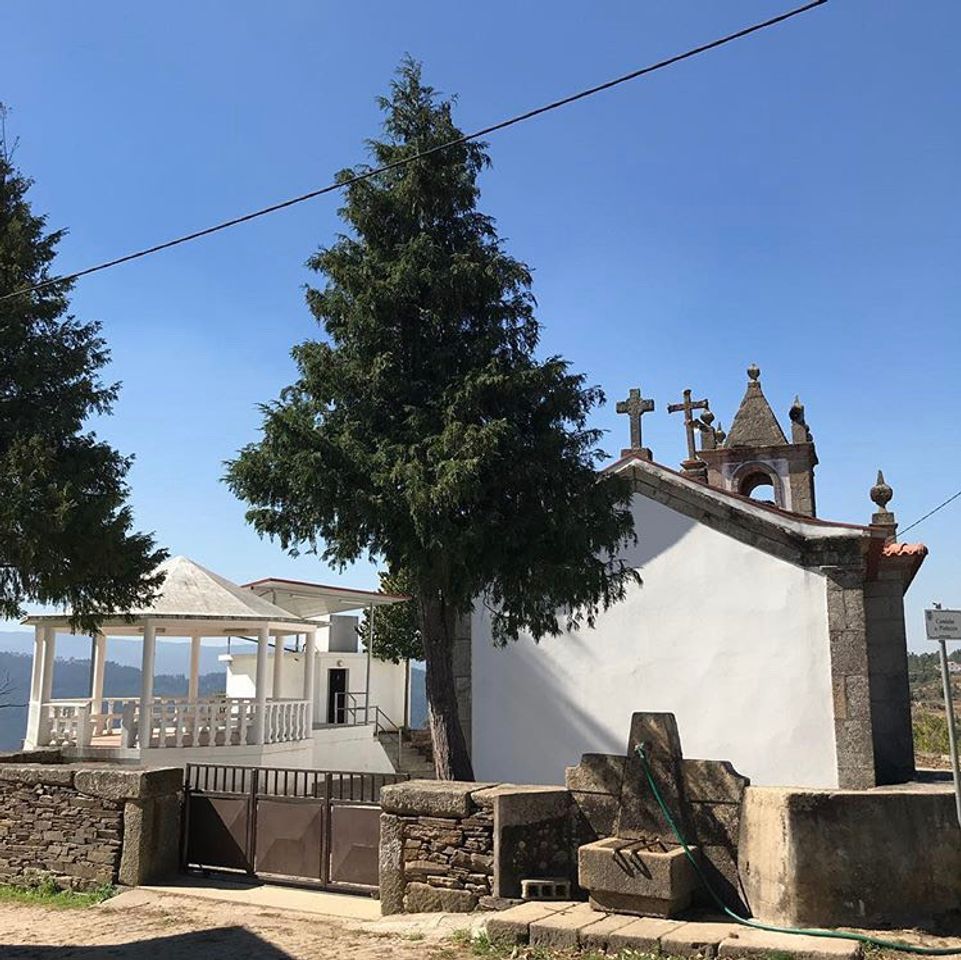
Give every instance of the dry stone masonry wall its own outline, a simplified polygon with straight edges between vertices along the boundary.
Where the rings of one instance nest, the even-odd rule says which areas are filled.
[[[59,763],[45,751],[34,763],[30,754],[0,755],[0,883],[24,884],[50,878],[61,888],[88,889],[115,884],[135,885],[175,872],[177,865],[182,773],[179,768],[152,770],[83,767]]]
[[[464,782],[413,781],[384,787],[381,796],[380,889],[382,913],[435,911],[462,912],[493,908],[520,896],[521,877],[570,877],[575,855],[570,846],[570,796],[565,789]]]
[[[123,822],[123,802],[81,795],[73,787],[68,777],[64,784],[33,782],[21,772],[17,779],[0,779],[0,880],[9,883],[28,883],[41,877],[51,877],[60,887],[87,888],[117,883],[120,863]],[[0,769],[0,777],[11,771]]]

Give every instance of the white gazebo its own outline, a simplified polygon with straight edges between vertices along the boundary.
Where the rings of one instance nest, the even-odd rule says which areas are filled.
[[[177,762],[176,752],[187,748],[196,759],[199,748],[215,752],[219,761],[258,762],[269,759],[295,766],[310,757],[313,726],[314,670],[304,668],[302,688],[296,698],[282,696],[286,640],[302,636],[305,663],[313,664],[317,629],[324,624],[278,605],[254,590],[236,585],[181,555],[165,561],[160,568],[166,577],[160,592],[148,608],[106,617],[94,639],[90,697],[57,701],[52,694],[57,632],[71,632],[69,613],[32,616],[25,621],[36,629],[26,748],[60,745],[68,755],[156,761]],[[199,697],[198,681],[202,639],[232,637],[253,638],[257,645],[254,695],[249,697]],[[140,697],[104,698],[104,669],[109,638],[139,638],[142,643],[142,671]],[[188,691],[184,698],[154,695],[154,649],[158,638],[189,638],[190,656]]]

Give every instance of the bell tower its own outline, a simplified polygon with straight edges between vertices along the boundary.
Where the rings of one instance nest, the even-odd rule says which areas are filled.
[[[748,382],[746,391],[728,433],[714,431],[714,442],[709,450],[704,444],[697,457],[706,464],[708,485],[750,497],[760,488],[771,488],[771,500],[782,509],[809,516],[816,516],[814,468],[818,462],[812,435],[806,422],[804,408],[797,397],[789,411],[791,426],[791,440],[786,437],[761,388],[759,368],[753,363],[747,370]]]

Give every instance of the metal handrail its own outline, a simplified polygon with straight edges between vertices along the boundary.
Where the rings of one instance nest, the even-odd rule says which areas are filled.
[[[401,766],[403,753],[403,727],[393,721],[379,705],[369,703],[369,696],[365,691],[357,692],[338,692],[334,694],[334,701],[335,717],[339,709],[343,711],[345,719],[345,725],[356,726],[373,724],[375,736],[381,733],[396,733],[398,738],[397,747],[397,766]],[[358,720],[357,715],[360,710],[365,714],[363,720]],[[364,698],[363,706],[358,704],[359,698]],[[346,720],[349,715],[352,719]]]

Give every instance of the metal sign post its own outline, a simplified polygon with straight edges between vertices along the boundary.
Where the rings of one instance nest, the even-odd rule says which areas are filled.
[[[925,610],[925,621],[927,638],[939,642],[940,658],[953,780],[955,790],[958,821],[961,827],[961,771],[959,771],[959,759],[955,716],[947,651],[947,640],[961,641],[961,611],[937,609]]]

